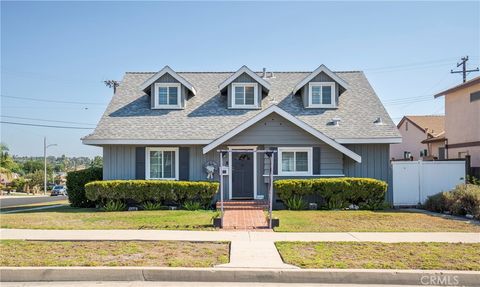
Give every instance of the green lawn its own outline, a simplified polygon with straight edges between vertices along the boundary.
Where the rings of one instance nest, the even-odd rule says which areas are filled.
[[[380,211],[376,212],[370,211],[296,211],[282,210],[280,211],[274,211],[273,216],[280,219],[280,227],[275,228],[275,231],[290,232],[480,232],[480,226],[473,224],[461,221],[437,217],[420,213],[395,211]]]
[[[0,258],[1,266],[129,266],[182,267],[212,267],[218,264],[229,263],[229,244],[225,242],[192,242],[170,241],[60,241],[56,242],[48,241],[37,241],[3,240],[0,244]]]
[[[49,209],[6,214],[1,214],[1,228],[36,229],[152,229],[213,230],[212,218],[217,215],[217,212],[211,211],[192,211],[178,210],[172,211],[168,210],[148,211],[105,212],[94,209],[63,207]]]
[[[448,243],[390,243],[368,242],[277,242],[276,245],[285,263],[291,264],[304,268],[315,268],[322,269],[326,268],[357,269],[416,269],[437,270],[441,269],[450,270],[480,270],[480,244]]]

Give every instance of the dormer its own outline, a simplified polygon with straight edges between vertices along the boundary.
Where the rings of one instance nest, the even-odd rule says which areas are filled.
[[[243,66],[218,86],[222,94],[226,94],[228,99],[227,101],[229,109],[257,109],[261,108],[261,102],[264,94],[266,95],[270,89],[270,83],[245,66]]]
[[[338,105],[338,99],[341,93],[348,89],[348,83],[331,71],[326,66],[322,65],[314,71],[296,85],[293,91],[294,96],[300,94],[305,108],[336,108]]]
[[[149,95],[151,99],[151,109],[184,109],[188,98],[196,95],[196,91],[192,84],[179,75],[168,66],[165,66],[164,68],[148,79],[140,86],[140,89]]]

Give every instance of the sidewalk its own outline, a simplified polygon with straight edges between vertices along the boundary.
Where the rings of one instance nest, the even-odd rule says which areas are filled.
[[[267,232],[237,231],[224,231],[220,232],[210,231],[186,231],[164,230],[43,230],[21,229],[0,229],[0,239],[48,240],[167,240],[190,241],[231,241],[230,263],[216,267],[225,268],[259,268],[292,269],[297,268],[283,262],[274,244],[277,241],[345,241],[368,242],[421,242],[480,243],[480,233],[379,233],[367,232],[361,233],[357,232],[347,233],[289,233]]]

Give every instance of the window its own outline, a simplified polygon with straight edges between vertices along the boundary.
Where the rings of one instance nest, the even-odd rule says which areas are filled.
[[[480,91],[476,91],[478,92],[471,93],[470,96],[470,102],[474,102],[475,101],[480,100]]]
[[[154,93],[155,97],[154,102],[154,108],[179,108],[181,107],[180,103],[181,101],[180,97],[181,93],[181,85],[178,83],[155,83],[154,87],[155,91]]]
[[[258,85],[255,83],[232,83],[232,108],[254,108],[258,107],[257,99],[258,91]]]
[[[313,82],[309,84],[309,107],[336,107],[335,98],[335,82]]]
[[[179,167],[178,162],[178,148],[168,148],[152,147],[146,149],[146,179],[157,179],[178,180],[178,171]]]
[[[407,122],[405,122],[405,130],[408,131],[408,127],[409,123]]]
[[[278,164],[279,166],[278,171],[279,175],[299,175],[299,176],[312,174],[312,148],[285,147],[281,148],[278,148]]]
[[[407,151],[404,151],[404,159],[410,159],[411,157],[411,153]]]

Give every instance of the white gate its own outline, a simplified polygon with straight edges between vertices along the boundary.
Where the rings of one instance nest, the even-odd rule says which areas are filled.
[[[450,190],[457,185],[465,182],[465,161],[460,160],[456,161],[392,161],[393,185],[393,202],[394,206],[407,206],[416,205],[419,203],[424,203],[428,196],[444,191]]]

